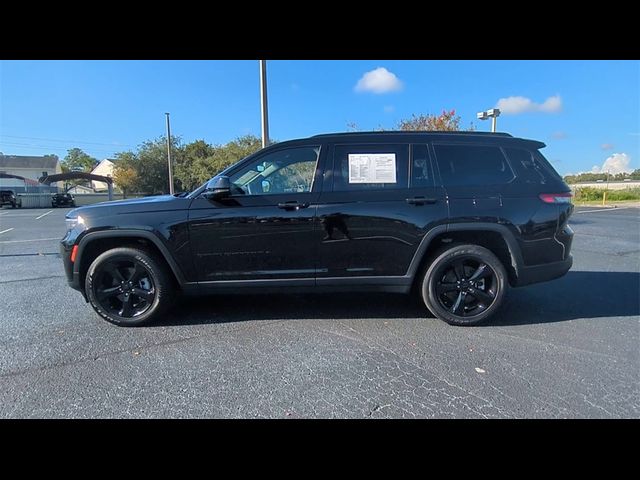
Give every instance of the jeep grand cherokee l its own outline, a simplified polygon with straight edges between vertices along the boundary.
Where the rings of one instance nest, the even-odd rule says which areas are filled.
[[[166,195],[80,207],[67,214],[68,230],[60,245],[69,285],[80,291],[100,316],[117,325],[139,325],[157,319],[171,304],[175,293],[251,293],[318,291],[375,291],[417,293],[431,312],[451,325],[475,325],[491,317],[503,303],[508,286],[517,287],[558,278],[570,270],[573,233],[567,222],[573,210],[570,189],[539,151],[545,144],[501,133],[377,132],[328,134],[274,144],[237,162],[191,193],[175,196]]]

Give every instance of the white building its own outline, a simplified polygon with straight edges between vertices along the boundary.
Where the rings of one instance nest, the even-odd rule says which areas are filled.
[[[113,177],[114,163],[108,159],[103,159],[91,172],[92,174],[99,175],[107,177]],[[91,181],[92,188],[96,191],[104,191],[108,190],[108,185],[104,182],[95,181]]]
[[[6,155],[0,154],[0,173],[20,176],[33,181],[38,181],[40,177],[62,173],[62,169],[58,157],[54,156],[28,156]],[[0,181],[0,186],[5,187],[23,187],[25,183],[22,180],[10,178],[2,178]],[[51,186],[57,186],[54,182]]]

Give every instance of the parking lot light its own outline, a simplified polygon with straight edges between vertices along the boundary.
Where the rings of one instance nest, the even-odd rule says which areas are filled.
[[[479,120],[486,120],[490,118],[492,119],[492,133],[496,133],[497,123],[497,118],[501,113],[500,109],[495,108],[485,111],[476,113]]]

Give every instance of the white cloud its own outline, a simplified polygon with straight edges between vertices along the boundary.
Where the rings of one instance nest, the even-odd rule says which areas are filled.
[[[388,106],[384,106],[383,111],[386,113],[391,113],[395,111],[395,107],[392,105],[386,105]]]
[[[556,113],[562,110],[562,101],[560,95],[556,95],[547,98],[543,103],[537,103],[526,97],[520,96],[513,96],[499,99],[496,105],[496,108],[500,109],[502,114],[511,115],[515,115],[530,112]]]
[[[354,88],[355,92],[371,92],[377,94],[387,93],[394,91],[400,91],[403,87],[403,82],[394,74],[383,67],[380,67],[365,73],[358,81]]]
[[[615,153],[606,159],[603,164],[600,170],[602,172],[608,172],[611,174],[625,173],[629,173],[633,170],[630,166],[631,159],[629,155],[625,153]]]
[[[610,150],[614,148],[614,145],[609,143],[605,143],[601,145],[602,150]]]
[[[562,131],[557,131],[552,134],[552,138],[561,140],[562,139],[566,139],[568,136],[566,132]]]
[[[597,165],[594,165],[591,170],[591,173],[600,173],[601,171],[601,167]]]

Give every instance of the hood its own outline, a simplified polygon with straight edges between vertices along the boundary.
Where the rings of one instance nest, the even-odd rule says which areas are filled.
[[[86,206],[80,207],[71,211],[67,216],[85,215],[96,216],[119,214],[168,211],[187,209],[192,199],[181,197],[176,197],[172,195],[160,195],[133,199],[109,201]]]

